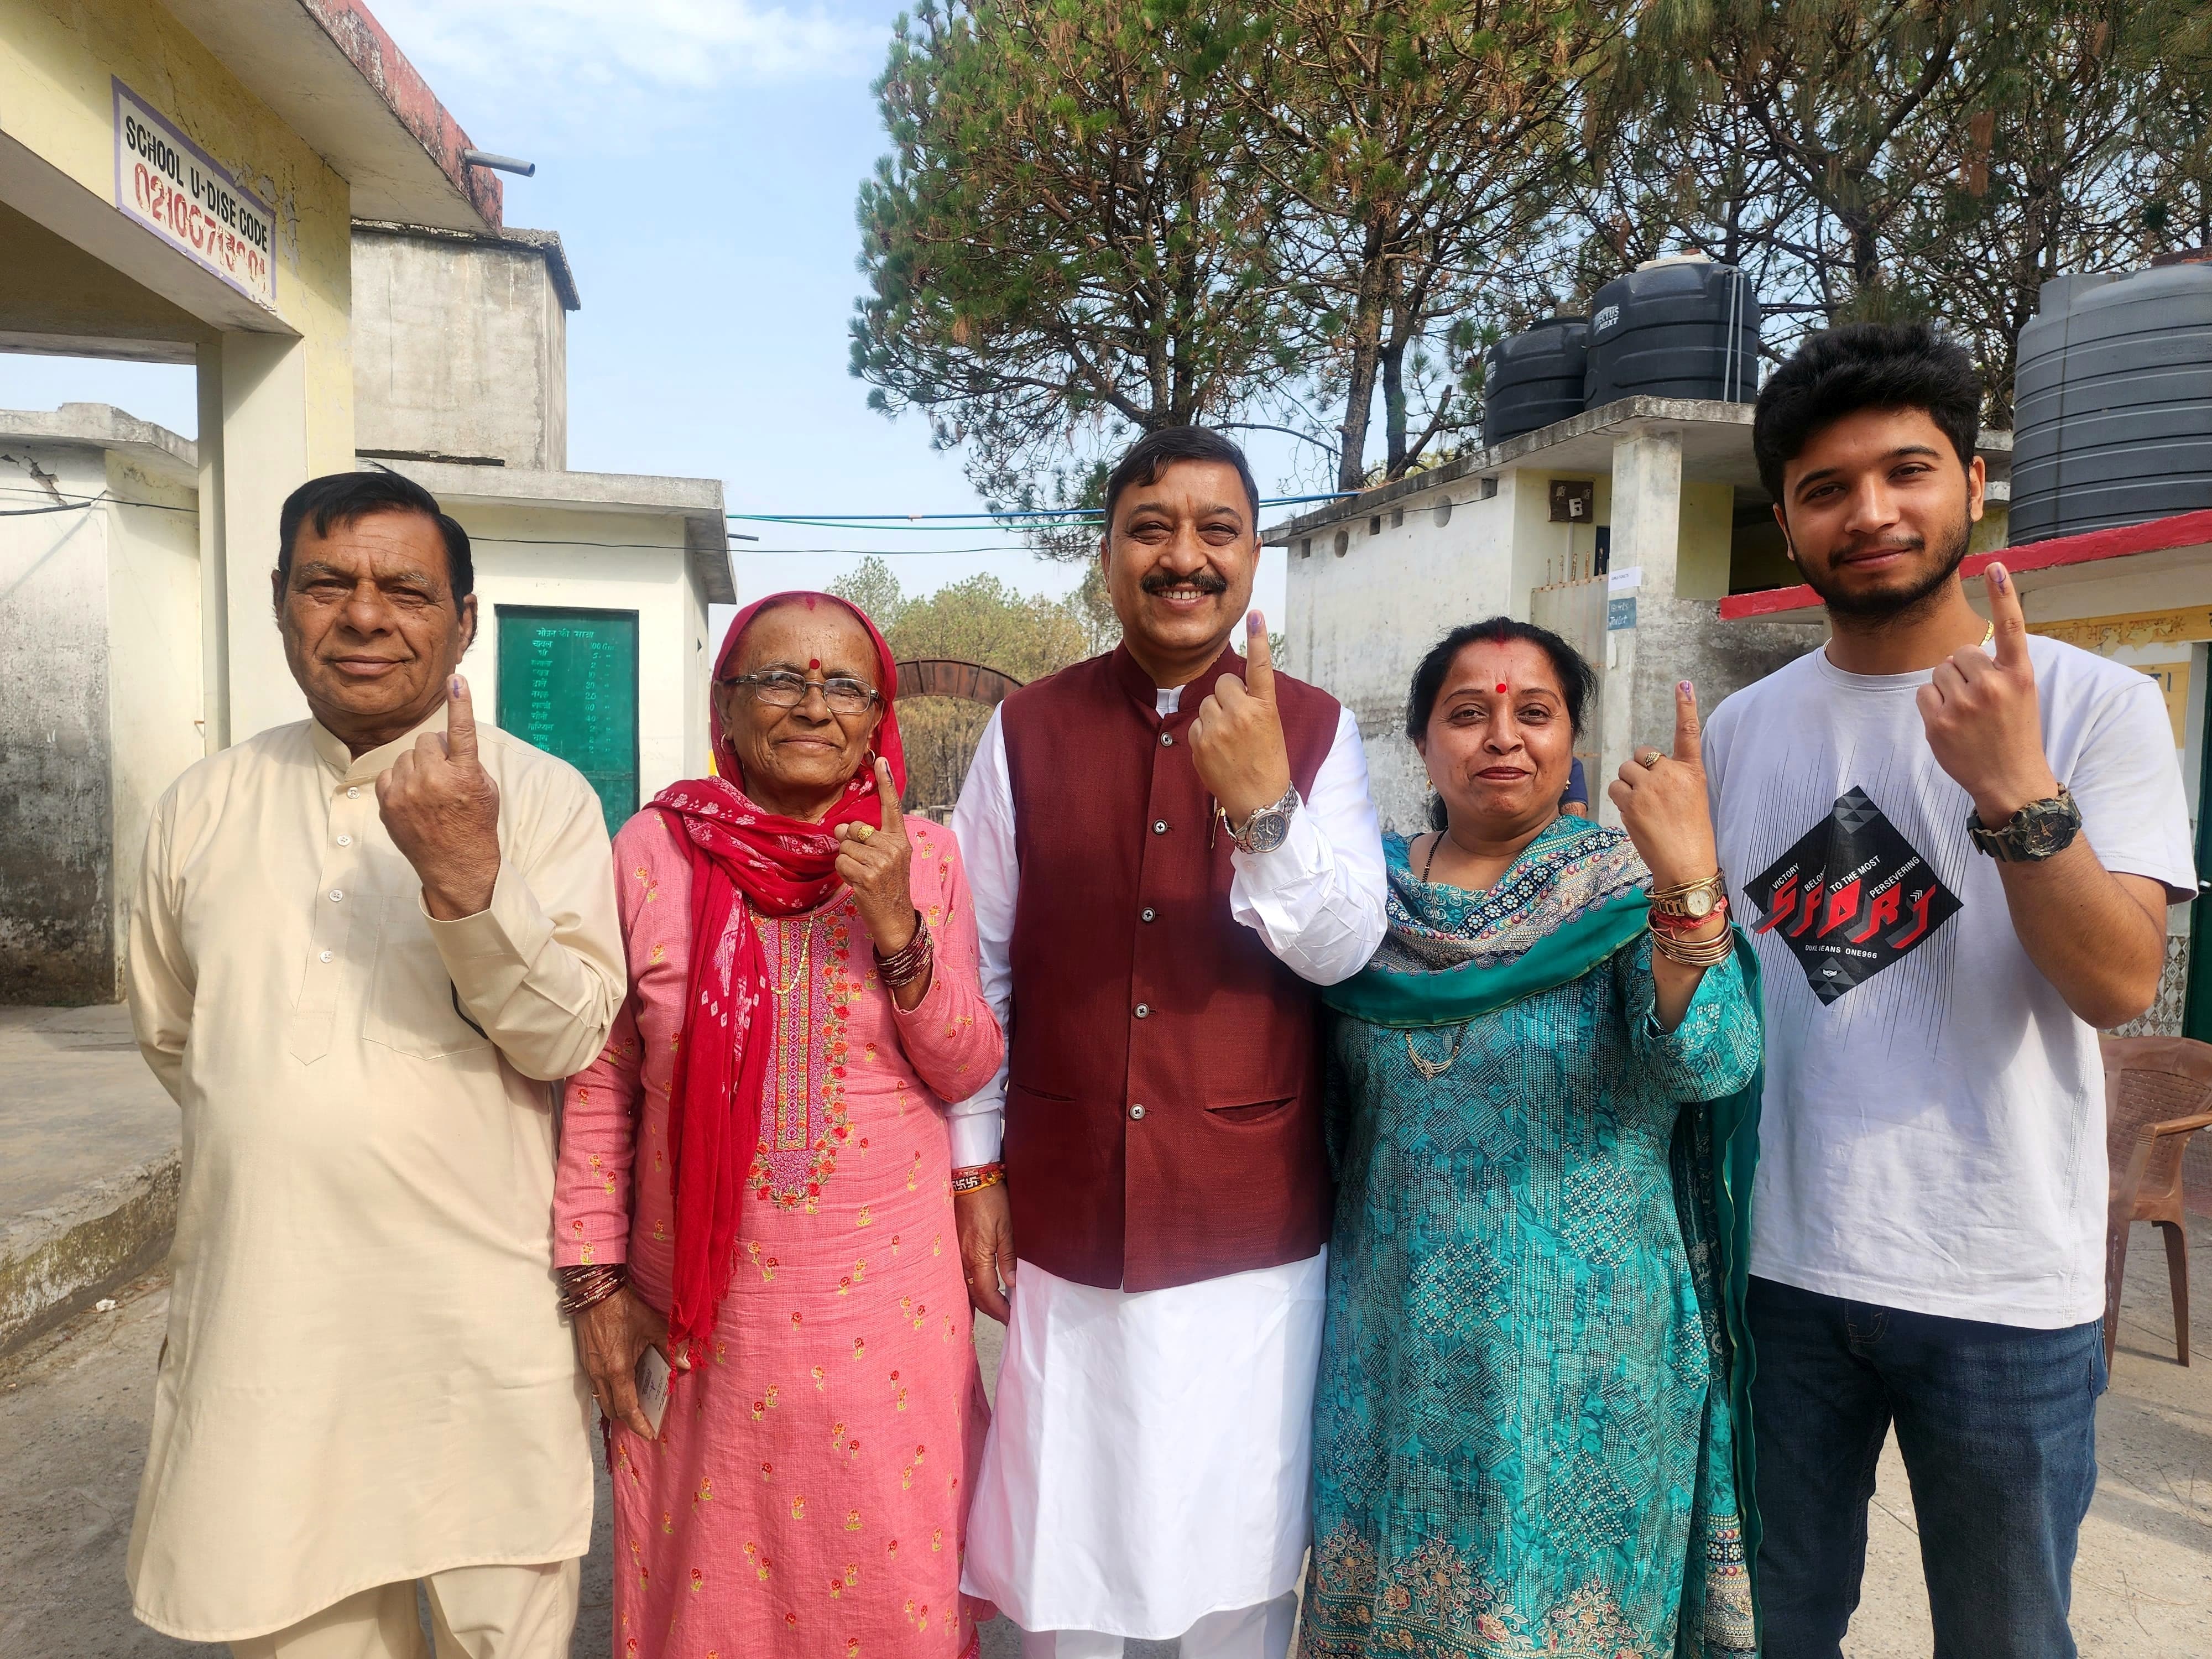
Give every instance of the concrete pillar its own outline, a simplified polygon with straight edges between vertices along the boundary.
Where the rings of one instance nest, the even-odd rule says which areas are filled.
[[[203,709],[202,726],[205,753],[211,756],[230,744],[226,544],[223,530],[224,466],[222,344],[218,342],[199,344],[196,352],[198,414],[198,520],[202,647]]]
[[[1608,630],[1601,777],[1591,781],[1601,822],[1617,824],[1618,816],[1603,790],[1635,748],[1647,743],[1671,746],[1675,674],[1665,640],[1674,630],[1681,491],[1681,442],[1678,431],[1635,432],[1614,442],[1611,487],[1611,571],[1620,576],[1635,572],[1637,585],[1615,591],[1613,599],[1634,599],[1636,625]]]
[[[208,742],[211,751],[270,727],[303,718],[307,708],[288,670],[272,614],[270,574],[276,561],[279,514],[284,497],[314,472],[308,342],[288,334],[230,332],[199,351],[200,443],[204,655],[208,688]]]

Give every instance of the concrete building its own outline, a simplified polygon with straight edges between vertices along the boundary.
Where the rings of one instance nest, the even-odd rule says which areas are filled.
[[[556,235],[505,228],[496,176],[464,161],[471,142],[359,0],[0,0],[0,349],[192,364],[200,394],[198,442],[89,404],[0,416],[0,647],[10,696],[0,703],[0,1002],[84,1002],[118,995],[124,906],[152,801],[191,759],[305,713],[268,611],[279,506],[306,477],[364,464],[404,469],[433,489],[477,538],[483,635],[468,663],[482,708],[584,769],[617,823],[663,782],[705,764],[706,605],[734,599],[717,482],[567,472],[566,325],[577,289]]]
[[[567,466],[567,315],[581,307],[577,287],[557,234],[512,228],[481,234],[383,222],[362,222],[354,227],[354,348],[357,452],[366,457],[562,471]]]
[[[204,718],[209,748],[297,716],[301,706],[267,627],[264,556],[283,497],[307,477],[349,466],[356,447],[352,355],[352,221],[362,217],[483,234],[501,226],[502,195],[495,175],[463,162],[471,142],[360,0],[88,0],[68,7],[0,0],[0,347],[196,364],[199,381]]]

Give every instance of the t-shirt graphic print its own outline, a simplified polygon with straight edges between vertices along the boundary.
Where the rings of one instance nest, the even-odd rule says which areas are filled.
[[[1855,786],[1836,799],[1831,811],[1743,889],[1758,910],[1753,934],[1777,933],[1798,959],[1814,994],[1826,1006],[1836,1000],[1917,948],[1962,907],[1960,901],[1862,788]]]

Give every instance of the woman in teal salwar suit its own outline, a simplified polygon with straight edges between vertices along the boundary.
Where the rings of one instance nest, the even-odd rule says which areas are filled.
[[[1330,991],[1331,1152],[1340,1181],[1314,1443],[1313,1550],[1301,1620],[1307,1658],[1660,1659],[1755,1653],[1747,1352],[1741,1315],[1761,1042],[1753,957],[1729,926],[1719,893],[1691,688],[1680,687],[1675,754],[1640,750],[1610,789],[1626,833],[1557,812],[1595,677],[1572,649],[1546,631],[1502,619],[1457,630],[1432,652],[1415,677],[1407,726],[1437,793],[1435,833],[1388,839],[1390,933],[1366,971]]]

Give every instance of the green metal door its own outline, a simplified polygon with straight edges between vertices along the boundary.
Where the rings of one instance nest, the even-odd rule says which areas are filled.
[[[638,677],[638,612],[629,611],[497,605],[497,725],[503,730],[574,765],[597,791],[611,836],[639,808]]]
[[[2195,1040],[2212,1042],[2212,908],[2200,884],[2199,896],[2191,906],[2183,1035]],[[2202,695],[2207,697],[2199,785],[2195,861],[2198,874],[2212,869],[2212,673],[2207,673]]]

